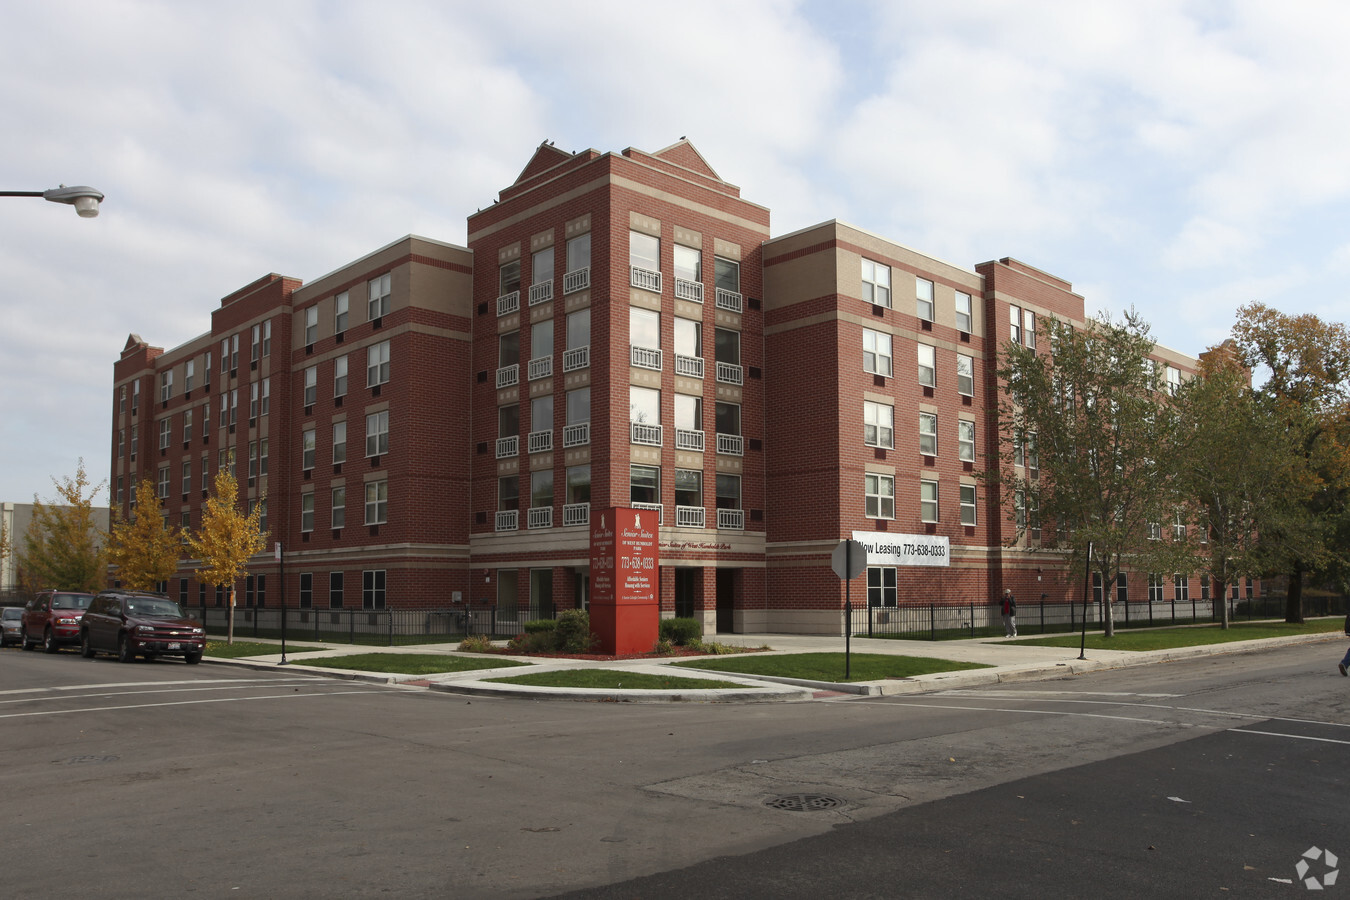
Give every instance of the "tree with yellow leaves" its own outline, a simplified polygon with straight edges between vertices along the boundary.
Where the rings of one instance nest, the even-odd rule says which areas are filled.
[[[252,557],[265,549],[268,533],[260,528],[261,503],[257,503],[249,514],[242,513],[238,506],[237,483],[228,468],[222,467],[216,474],[211,495],[205,503],[199,530],[188,533],[188,545],[192,556],[201,562],[195,573],[206,583],[227,586],[229,590],[227,642],[232,644],[235,604],[235,584]]]
[[[102,544],[104,535],[97,525],[93,503],[94,497],[104,488],[104,483],[90,485],[82,458],[74,478],[52,479],[59,497],[53,503],[44,504],[34,495],[32,522],[23,538],[23,549],[14,548],[22,585],[30,591],[52,588],[60,590],[93,592],[103,587],[106,574]]]
[[[159,511],[160,505],[154,481],[148,476],[137,485],[135,505],[131,519],[113,523],[107,550],[107,562],[117,568],[117,577],[124,586],[144,590],[153,590],[157,583],[166,581],[176,572],[178,561],[181,555],[182,533],[180,529],[169,525]]]

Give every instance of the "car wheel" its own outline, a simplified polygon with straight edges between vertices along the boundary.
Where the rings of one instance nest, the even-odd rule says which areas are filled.
[[[185,653],[185,662],[190,665],[195,665],[200,663],[203,655],[202,652]]]
[[[125,663],[132,663],[137,658],[128,635],[124,634],[120,636],[118,646],[118,661]]]
[[[43,651],[50,654],[58,652],[59,646],[54,639],[54,635],[50,627],[45,630],[42,647]]]
[[[81,655],[85,658],[92,659],[95,655],[95,651],[86,632],[81,633]]]
[[[21,645],[23,650],[27,651],[34,649],[37,645],[29,637],[26,631],[22,635]]]

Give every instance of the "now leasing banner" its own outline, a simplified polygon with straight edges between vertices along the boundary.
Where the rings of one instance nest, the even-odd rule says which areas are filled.
[[[867,561],[869,565],[920,566],[935,566],[946,567],[950,565],[949,540],[944,536],[921,534],[897,534],[886,532],[869,532],[855,531],[851,538],[867,548]]]

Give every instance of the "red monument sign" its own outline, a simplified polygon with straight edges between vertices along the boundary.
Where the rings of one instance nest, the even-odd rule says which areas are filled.
[[[659,511],[622,508],[592,510],[590,527],[591,629],[600,639],[597,651],[607,654],[629,654],[650,652],[657,640],[659,613],[658,526]]]

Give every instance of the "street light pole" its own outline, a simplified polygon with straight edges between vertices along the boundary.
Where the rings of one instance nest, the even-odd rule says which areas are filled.
[[[99,204],[104,200],[104,194],[96,189],[88,186],[79,186],[69,187],[61,185],[57,188],[44,191],[0,191],[0,197],[40,197],[50,201],[73,205],[80,217],[89,218],[96,217],[99,213]]]

